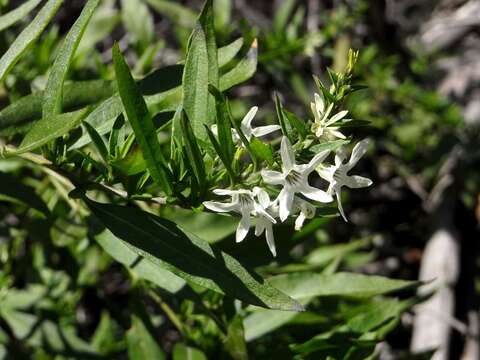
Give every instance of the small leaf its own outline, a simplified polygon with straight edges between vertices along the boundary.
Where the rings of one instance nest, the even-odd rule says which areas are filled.
[[[233,182],[235,182],[236,177],[234,171],[233,171],[231,162],[228,158],[221,146],[210,129],[205,124],[207,134],[214,148],[228,173],[233,184]]]
[[[235,55],[239,52],[243,45],[243,38],[239,38],[227,45],[218,49],[218,67],[222,67],[226,65],[231,61],[234,59]]]
[[[227,336],[225,340],[225,346],[233,360],[248,360],[248,353],[246,344],[245,339],[242,318],[239,316],[237,316],[229,323],[227,331]]]
[[[152,119],[145,102],[134,80],[117,44],[113,49],[113,58],[120,96],[126,112],[127,118],[131,125],[135,134],[136,139],[141,149],[149,170],[150,174],[156,183],[160,185],[167,195],[172,194],[172,187],[169,169],[158,141]]]
[[[45,118],[61,113],[63,104],[63,85],[76,50],[79,44],[83,34],[100,0],[89,0],[86,4],[81,13],[66,36],[66,37],[52,66],[45,90],[42,110],[43,118]]]
[[[391,279],[378,276],[369,276],[361,274],[342,272],[331,274],[323,274],[304,272],[302,273],[293,273],[275,276],[269,279],[272,284],[289,295],[296,299],[321,296],[340,296],[352,298],[366,298],[414,287],[420,285],[420,282]]]
[[[83,109],[74,112],[66,113],[40,120],[34,124],[34,125],[26,135],[17,150],[12,154],[20,154],[34,150],[61,136],[62,136],[81,123],[90,109]]]
[[[268,164],[272,165],[274,162],[273,152],[271,147],[258,139],[254,137],[252,137],[250,141],[250,146],[255,155],[256,158],[266,161]]]
[[[4,15],[0,16],[0,32],[13,25],[19,21],[23,19],[42,1],[40,0],[29,0],[24,3],[13,10]]]
[[[173,294],[177,292],[185,286],[185,281],[179,277],[159,266],[145,257],[140,256],[127,245],[123,242],[118,240],[109,230],[105,230],[99,234],[95,235],[95,239],[108,254],[117,261],[126,267],[135,275],[141,278],[149,281],[163,289]]]
[[[201,351],[195,348],[187,346],[186,345],[181,343],[176,343],[173,350],[172,360],[207,360],[207,358],[205,354]]]
[[[234,258],[209,245],[206,241],[183,231],[174,223],[135,208],[106,204],[101,204],[84,197],[85,201],[91,210],[117,238],[119,242],[124,242],[138,255],[186,280],[220,293],[226,294],[250,304],[268,308],[295,311],[299,311],[304,308],[297,302],[269,285],[268,281],[264,280],[251,270],[247,270]]]
[[[206,178],[205,167],[202,155],[188,118],[185,112],[186,111],[182,111],[180,121],[183,137],[183,143],[185,144],[186,152],[188,158],[191,166],[194,172],[197,183],[200,187],[200,191],[204,191]]]
[[[161,360],[166,358],[163,352],[140,318],[135,315],[132,315],[132,321],[131,328],[127,331],[126,336],[128,348],[128,356],[129,360],[135,360],[156,359]]]
[[[210,85],[209,90],[215,98],[216,102],[217,121],[218,139],[222,154],[224,153],[225,161],[232,165],[234,157],[235,147],[233,140],[232,131],[232,118],[228,103],[226,98],[219,90]]]
[[[25,29],[20,34],[10,46],[0,59],[0,81],[1,83],[15,64],[32,43],[38,38],[56,13],[62,4],[64,0],[49,0]]]
[[[218,87],[218,57],[213,24],[213,19],[212,0],[207,0],[202,11],[189,40],[189,44],[185,64],[183,79],[183,108],[187,114],[191,124],[195,136],[205,141],[207,136],[203,124],[209,125],[213,124],[215,115],[214,108],[214,99],[209,93],[208,84]]]
[[[349,144],[351,140],[345,139],[347,140],[340,139],[342,140],[338,140],[330,141],[326,142],[312,146],[309,150],[314,153],[316,154],[326,150],[334,151],[345,145]]]
[[[279,96],[278,93],[275,93],[275,106],[277,117],[281,126],[283,135],[287,137],[290,141],[292,143],[294,143],[292,136],[292,126],[291,126],[289,121],[288,121],[283,109],[283,105],[282,104]]]
[[[179,25],[190,28],[194,27],[196,19],[196,15],[189,8],[179,4],[170,0],[146,0],[147,3],[160,13],[170,18]]]
[[[107,148],[103,139],[93,127],[89,124],[85,122],[84,121],[83,125],[87,131],[87,132],[92,140],[93,143],[99,154],[106,164],[108,161],[108,152]]]
[[[113,95],[115,88],[115,82],[99,80],[92,81],[68,82],[64,85],[64,98],[63,100],[64,110],[71,111],[103,100]],[[39,119],[42,117],[42,109],[43,99],[45,92],[41,91],[25,96],[4,108],[0,112],[0,129],[4,129],[12,126]]]
[[[283,112],[291,126],[291,127],[295,128],[298,133],[302,139],[305,139],[309,132],[305,123],[305,122],[298,118],[295,114],[283,109]]]
[[[121,0],[122,16],[122,21],[128,33],[134,38],[133,40],[141,44],[143,48],[147,47],[154,39],[154,23],[153,18],[147,6],[141,0]]]
[[[255,39],[252,43],[250,48],[245,57],[231,70],[225,74],[220,77],[219,87],[222,92],[249,79],[253,76],[257,68],[258,56],[257,42]]]

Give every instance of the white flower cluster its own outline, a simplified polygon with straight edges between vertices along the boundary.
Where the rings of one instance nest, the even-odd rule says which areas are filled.
[[[290,217],[296,217],[295,224],[295,229],[300,231],[305,220],[315,217],[316,207],[307,200],[323,203],[331,203],[336,195],[340,215],[347,221],[341,202],[341,187],[357,188],[368,187],[373,183],[370,179],[354,175],[347,175],[365,153],[368,147],[368,140],[363,140],[356,144],[348,162],[343,147],[336,151],[334,166],[323,164],[331,150],[325,150],[318,153],[306,164],[297,164],[294,148],[286,136],[283,136],[280,144],[281,166],[281,171],[264,169],[260,172],[263,183],[281,187],[277,197],[271,200],[266,188],[256,186],[251,189],[215,189],[213,193],[220,196],[230,196],[230,202],[205,201],[204,206],[214,212],[232,212],[240,214],[241,218],[236,233],[236,241],[241,242],[248,234],[253,217],[255,221],[255,235],[259,236],[264,232],[270,250],[275,257],[276,251],[272,226],[279,221],[283,222]],[[338,138],[345,139],[344,135],[338,131],[338,127],[334,124],[346,117],[348,111],[341,111],[331,117],[333,106],[325,107],[324,101],[319,95],[315,93],[315,101],[312,105],[314,120],[312,131],[317,138]],[[279,125],[264,126],[253,128],[251,123],[258,109],[254,106],[242,120],[241,129],[247,138],[264,136],[280,129]],[[325,192],[309,184],[309,175],[314,171],[330,184]],[[232,137],[238,144],[241,139],[233,128]],[[217,129],[213,127],[212,130],[215,134]]]

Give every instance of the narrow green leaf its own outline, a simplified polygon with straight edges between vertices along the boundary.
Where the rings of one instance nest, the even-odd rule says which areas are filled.
[[[286,118],[290,124],[298,133],[302,139],[305,139],[309,132],[305,123],[305,122],[298,118],[295,114],[283,109],[283,112]]]
[[[59,137],[67,133],[82,122],[90,109],[83,109],[77,111],[58,115],[53,117],[45,118],[36,122],[24,138],[19,147],[13,154],[20,154],[34,150],[46,144],[50,141]]]
[[[113,49],[113,56],[115,72],[117,80],[119,92],[126,113],[146,162],[150,173],[155,182],[159,184],[169,196],[172,192],[172,186],[168,166],[164,157],[157,138],[156,133],[152,119],[145,102],[134,80],[117,44]]]
[[[233,360],[248,360],[248,353],[246,344],[242,319],[240,316],[237,316],[229,323],[227,331],[227,336],[224,342],[225,346]],[[287,313],[292,313],[291,311]]]
[[[378,276],[369,276],[361,274],[341,272],[332,274],[321,274],[315,273],[303,272],[301,273],[293,273],[275,276],[269,279],[273,285],[286,293],[296,299],[306,298],[320,296],[340,296],[354,298],[366,298],[414,287],[420,285],[418,282],[392,279]]]
[[[334,151],[341,147],[350,143],[350,140],[346,139],[347,140],[339,139],[341,140],[336,140],[323,143],[312,146],[309,150],[314,153],[318,153],[327,150]]]
[[[271,147],[258,139],[254,137],[252,137],[250,141],[250,146],[252,150],[257,158],[265,161],[270,164],[273,164],[274,162],[273,152]]]
[[[109,153],[111,157],[112,157],[116,156],[116,152],[117,146],[119,143],[119,136],[120,140],[123,144],[124,136],[124,135],[120,136],[120,133],[122,128],[124,128],[125,122],[123,115],[119,115],[121,116],[117,117],[112,127],[109,138]]]
[[[132,315],[132,321],[130,329],[126,332],[126,337],[128,348],[128,356],[129,360],[136,360],[155,359],[162,360],[166,358],[163,352],[140,318],[135,315]]]
[[[142,0],[121,0],[122,16],[122,20],[125,27],[129,34],[134,38],[133,40],[139,43],[144,47],[147,47],[154,39],[154,23],[153,18],[148,8]]]
[[[141,278],[149,281],[163,289],[173,294],[177,292],[184,287],[185,281],[179,277],[159,266],[145,257],[140,256],[127,245],[123,241],[119,241],[109,230],[105,230],[99,234],[95,235],[95,239],[106,252],[113,258],[125,266],[135,275]]]
[[[292,127],[286,118],[286,116],[283,110],[283,106],[279,97],[278,93],[275,93],[275,106],[277,117],[281,126],[283,135],[287,137],[293,145],[294,142],[292,136]]]
[[[183,108],[187,114],[191,124],[195,136],[205,141],[207,137],[203,124],[212,125],[214,122],[215,113],[214,108],[214,98],[209,94],[208,87],[209,84],[218,87],[219,78],[218,69],[218,57],[213,24],[213,19],[212,0],[207,0],[189,40],[189,44],[185,64],[183,79]]]
[[[58,114],[62,112],[63,100],[63,87],[70,65],[83,34],[100,0],[89,0],[86,4],[81,13],[66,36],[52,67],[50,73],[45,90],[43,102],[42,114],[44,118]]]
[[[19,202],[36,210],[48,217],[51,213],[45,203],[39,195],[37,195],[34,189],[21,183],[18,179],[13,176],[6,173],[0,172],[0,201],[8,200],[7,201]]]
[[[232,164],[234,158],[235,148],[231,129],[232,123],[231,115],[227,100],[226,98],[219,90],[210,85],[209,90],[214,96],[216,101],[217,120],[218,140],[221,150],[225,157],[225,160],[230,164]]]
[[[237,55],[244,43],[243,38],[239,38],[227,45],[218,49],[218,64],[219,68],[220,68],[227,64],[234,59],[235,55]]]
[[[253,76],[257,68],[258,56],[257,42],[255,39],[252,43],[250,48],[245,57],[231,70],[222,76],[221,75],[219,86],[220,90],[223,91],[227,90],[234,86],[244,82],[249,79]]]
[[[281,5],[279,8],[276,12],[273,21],[273,26],[276,32],[283,34],[287,25],[288,20],[292,13],[294,5],[295,5],[295,0],[286,0],[281,3]]]
[[[145,0],[149,5],[161,14],[165,15],[171,19],[177,24],[185,27],[192,28],[194,27],[196,20],[196,15],[189,8],[177,3],[170,0]]]
[[[1,83],[15,64],[32,43],[38,38],[56,13],[63,2],[63,0],[49,0],[33,20],[20,34],[10,46],[0,59],[0,81]]]
[[[205,354],[201,351],[195,348],[191,347],[188,346],[182,343],[177,343],[174,347],[172,356],[172,360],[207,360],[207,358]]]
[[[94,81],[68,82],[64,85],[64,98],[63,100],[64,110],[71,111],[103,100],[113,95],[115,88],[115,83],[110,81],[98,80],[92,80]],[[0,111],[0,129],[4,129],[8,127],[21,124],[30,121],[36,120],[42,117],[42,110],[44,91],[40,91],[21,98]]]
[[[185,144],[187,156],[192,167],[194,172],[194,174],[201,191],[204,189],[206,177],[204,161],[199,147],[195,137],[189,120],[185,111],[182,111],[180,121],[183,137],[183,143]]]
[[[232,183],[234,183],[236,178],[235,174],[232,168],[232,164],[228,157],[225,153],[221,146],[210,129],[205,124],[207,134],[212,144],[220,159],[227,171],[230,177]]]
[[[220,293],[226,294],[250,304],[275,309],[299,311],[304,308],[297,302],[271,286],[254,272],[246,269],[236,260],[232,257],[211,246],[205,241],[192,234],[186,233],[174,223],[138,209],[110,204],[101,204],[84,197],[85,201],[91,210],[113,234],[117,237],[119,242],[124,242],[136,253],[153,263],[187,280]]]
[[[13,10],[4,15],[0,16],[0,31],[2,31],[18,22],[26,17],[42,0],[29,0],[24,3]]]
[[[98,133],[91,125],[86,122],[83,122],[83,125],[85,128],[97,150],[102,159],[107,163],[108,161],[108,151],[104,141],[102,137]]]

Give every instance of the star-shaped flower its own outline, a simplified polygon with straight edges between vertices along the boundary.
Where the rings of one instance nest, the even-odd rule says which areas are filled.
[[[211,201],[206,201],[203,203],[206,208],[216,212],[236,212],[242,216],[236,231],[236,243],[241,242],[246,236],[248,234],[251,223],[251,216],[268,219],[272,223],[276,223],[276,220],[269,214],[265,210],[260,203],[257,202],[255,198],[255,192],[244,189],[237,190],[219,189],[212,190],[216,195],[225,196],[231,196],[231,202],[226,203]]]
[[[368,139],[365,139],[356,144],[353,150],[349,161],[345,163],[346,156],[342,148],[338,150],[335,157],[335,165],[324,167],[318,167],[317,169],[318,175],[330,183],[327,193],[332,195],[335,194],[337,199],[339,211],[346,222],[347,220],[341,202],[341,188],[344,186],[351,188],[361,188],[370,186],[372,183],[371,179],[356,175],[348,175],[348,173],[358,162],[367,150],[369,143]]]
[[[329,153],[329,149],[316,154],[308,164],[297,165],[295,162],[295,157],[293,149],[288,139],[284,136],[281,142],[281,146],[282,172],[267,170],[262,170],[261,173],[264,181],[269,184],[284,185],[278,197],[280,218],[283,223],[293,210],[293,201],[295,193],[299,193],[312,200],[327,203],[333,200],[332,196],[324,191],[311,186],[308,182],[308,177],[310,173],[316,169]]]
[[[314,206],[308,202],[298,197],[294,197],[293,205],[296,211],[299,211],[299,215],[297,217],[295,221],[295,230],[298,231],[302,228],[305,220],[313,218],[315,216],[316,210],[315,206]]]
[[[265,136],[282,128],[278,125],[273,125],[261,126],[253,128],[251,124],[258,110],[258,107],[254,106],[248,112],[243,119],[241,123],[240,127],[247,140],[250,140],[252,136],[259,137]],[[241,143],[241,139],[236,130],[232,128],[232,136],[235,143]],[[218,135],[218,129],[216,124],[211,126],[212,132],[216,135]]]
[[[273,227],[271,226],[277,222],[272,222],[271,218],[278,217],[278,207],[275,203],[270,201],[270,198],[268,194],[265,190],[258,187],[255,187],[253,190],[256,195],[260,205],[271,217],[265,217],[263,214],[258,214],[256,218],[255,233],[257,237],[261,235],[264,231],[267,244],[273,256],[276,257],[276,248],[274,240]]]
[[[339,131],[338,132],[339,127],[334,126],[335,123],[343,119],[349,112],[345,110],[340,112],[330,117],[333,108],[333,104],[330,104],[326,109],[324,100],[319,94],[315,93],[314,98],[314,102],[311,103],[311,109],[315,119],[314,123],[312,126],[312,132],[313,130],[318,138],[323,136],[343,139],[347,138]]]

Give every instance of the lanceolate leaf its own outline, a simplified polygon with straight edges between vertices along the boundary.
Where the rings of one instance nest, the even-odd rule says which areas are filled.
[[[243,45],[243,38],[238,38],[238,39],[227,45],[218,49],[218,68],[222,67],[232,61],[236,54],[239,52]]]
[[[171,293],[175,293],[181,289],[185,284],[184,280],[151,261],[147,258],[140,256],[125,243],[119,240],[108,230],[104,230],[101,234],[95,235],[95,239],[108,254],[114,258],[114,259],[130,269],[133,273],[139,277],[147,280]]]
[[[133,314],[131,328],[127,332],[126,336],[128,348],[128,359],[133,360],[156,359],[161,360],[165,359],[165,355],[140,318]]]
[[[254,40],[245,58],[240,61],[234,68],[225,74],[220,78],[219,88],[223,91],[227,90],[234,86],[247,80],[251,78],[255,72],[257,67],[258,57],[257,41]]]
[[[191,127],[187,116],[183,110],[180,121],[183,137],[183,142],[185,145],[187,156],[192,167],[193,168],[195,177],[200,188],[202,190],[204,189],[206,177],[205,168],[201,152]]]
[[[26,135],[19,147],[13,154],[20,154],[34,150],[46,144],[50,141],[59,137],[65,134],[80,123],[87,114],[89,109],[83,109],[74,112],[62,114],[56,116],[45,118],[35,123],[35,124]]]
[[[21,33],[10,46],[3,56],[0,59],[0,82],[4,80],[5,77],[26,50],[41,34],[60,7],[64,0],[49,0],[33,20]]]
[[[89,0],[83,9],[78,19],[77,19],[68,33],[51,69],[44,96],[43,111],[43,118],[58,114],[62,112],[63,96],[63,86],[69,67],[82,36],[100,0]]]
[[[155,128],[152,119],[142,96],[119,49],[117,44],[113,49],[113,57],[119,92],[129,121],[133,129],[135,136],[146,161],[147,166],[151,176],[162,188],[169,196],[172,192],[172,186],[168,168],[157,138]]]
[[[115,83],[110,81],[98,80],[92,80],[94,81],[68,82],[64,85],[64,97],[63,102],[64,110],[71,111],[103,100],[111,96],[115,90]],[[0,111],[0,129],[4,129],[10,126],[17,125],[30,121],[38,119],[42,117],[42,109],[43,99],[45,92],[41,91],[23,97]]]
[[[214,106],[214,98],[209,94],[208,87],[209,84],[218,87],[218,65],[217,50],[213,25],[213,17],[212,0],[207,0],[197,23],[189,40],[189,44],[187,54],[183,78],[183,108],[187,114],[191,124],[195,136],[205,141],[207,137],[203,124],[209,125],[213,124],[215,115]]]
[[[241,300],[249,304],[275,309],[297,311],[302,310],[302,306],[296,301],[269,285],[269,283],[251,270],[247,270],[236,260],[232,257],[211,246],[205,241],[192,234],[186,233],[174,223],[135,208],[108,204],[101,204],[83,197],[92,211],[117,238],[119,242],[126,244],[136,253],[156,265],[174,273],[188,281]]]
[[[42,0],[29,0],[15,9],[4,15],[0,16],[0,32],[7,28],[19,21],[25,18]]]
[[[231,127],[232,125],[231,115],[228,104],[227,100],[223,94],[217,89],[210,85],[209,90],[214,96],[216,100],[217,121],[218,139],[219,144],[226,161],[230,164],[232,164],[234,156],[235,148],[233,140]]]
[[[418,286],[419,282],[391,279],[378,276],[371,276],[360,274],[343,272],[331,274],[324,274],[304,272],[280,275],[270,278],[271,283],[294,298],[298,299],[319,296],[340,296],[356,298],[366,298],[401,290],[412,287]]]

